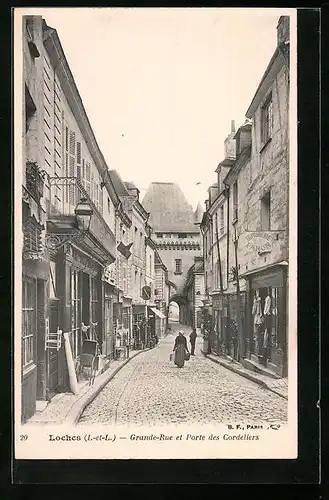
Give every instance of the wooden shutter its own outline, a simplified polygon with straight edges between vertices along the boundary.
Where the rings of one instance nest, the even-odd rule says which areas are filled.
[[[77,177],[81,182],[81,142],[77,142],[76,154],[77,168]]]
[[[75,132],[71,131],[70,130],[69,141],[69,177],[75,177],[75,153],[76,145],[75,136]],[[69,203],[73,205],[76,205],[74,184],[70,182],[69,191]]]
[[[85,183],[85,187],[88,194],[90,197],[91,191],[91,168],[90,163],[86,162],[86,170]]]

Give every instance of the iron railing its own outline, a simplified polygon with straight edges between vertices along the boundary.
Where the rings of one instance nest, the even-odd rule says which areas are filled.
[[[115,255],[115,236],[103,218],[99,210],[92,200],[90,196],[77,177],[53,177],[49,179],[50,194],[49,195],[49,206],[48,211],[49,217],[62,215],[67,216],[74,216],[76,207],[82,198],[87,199],[92,209],[93,213],[90,224],[89,230],[106,249]]]

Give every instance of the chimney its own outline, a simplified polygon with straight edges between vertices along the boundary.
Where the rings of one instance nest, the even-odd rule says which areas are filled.
[[[289,42],[289,38],[290,32],[289,28],[290,26],[290,17],[288,16],[281,16],[279,19],[277,27],[277,46],[281,46],[286,43],[284,42]]]
[[[230,133],[225,140],[224,143],[225,159],[232,159],[234,160],[236,156],[236,142],[234,138],[235,134],[235,122],[233,119],[231,122],[231,131]]]

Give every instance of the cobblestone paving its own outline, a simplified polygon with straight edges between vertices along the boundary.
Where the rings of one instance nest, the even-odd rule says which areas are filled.
[[[191,358],[181,370],[168,360],[173,347],[175,335],[169,334],[157,347],[134,358],[113,378],[96,398],[85,410],[80,419],[79,424],[110,424],[157,425],[175,423],[188,423],[243,422],[258,423],[262,422],[275,423],[284,423],[287,418],[287,401],[277,395],[207,359],[200,353],[201,339],[198,339],[195,357]]]

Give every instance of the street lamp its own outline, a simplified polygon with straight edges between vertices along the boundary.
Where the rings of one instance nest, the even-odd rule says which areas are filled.
[[[93,214],[93,210],[87,198],[81,198],[76,207],[74,212],[75,214],[77,227],[72,229],[68,232],[55,231],[47,232],[46,237],[45,243],[47,248],[54,251],[57,251],[67,243],[74,242],[78,243],[84,238],[86,233],[90,230],[91,218]],[[49,221],[50,224],[53,221]]]
[[[75,209],[75,213],[77,220],[78,228],[79,230],[84,232],[89,230],[91,219],[93,212],[93,211],[87,199],[88,198],[81,198],[81,199]]]

